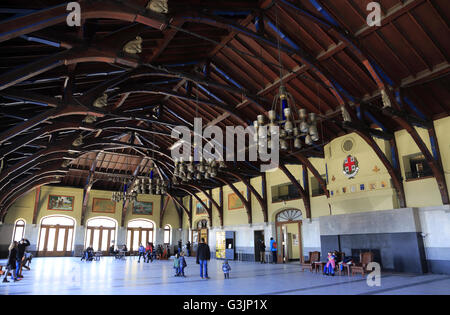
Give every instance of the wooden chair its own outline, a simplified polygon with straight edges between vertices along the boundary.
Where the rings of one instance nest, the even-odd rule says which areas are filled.
[[[320,260],[320,252],[316,251],[314,252],[309,252],[309,260],[308,260],[303,263],[301,263],[302,271],[306,270],[304,269],[309,269],[312,273],[314,266],[315,262],[321,261]]]
[[[372,262],[373,262],[374,256],[375,255],[371,252],[363,252],[365,253],[360,253],[360,262],[356,264],[351,265],[351,270],[352,276],[356,273],[360,273],[363,277],[365,274],[366,268],[369,263]]]

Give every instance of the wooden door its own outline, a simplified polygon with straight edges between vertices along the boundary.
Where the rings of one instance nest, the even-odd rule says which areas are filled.
[[[128,237],[127,243],[128,249],[131,252],[137,252],[140,244],[141,244],[145,247],[147,242],[153,242],[153,229],[145,228],[128,228],[127,238]]]
[[[73,226],[47,225],[42,225],[41,228],[39,243],[38,248],[38,256],[59,257],[66,256],[70,256],[71,252],[73,236]]]

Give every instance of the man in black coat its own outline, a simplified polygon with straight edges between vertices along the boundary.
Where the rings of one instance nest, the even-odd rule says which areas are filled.
[[[198,246],[197,251],[197,256],[196,258],[197,264],[200,264],[200,275],[202,279],[209,279],[208,275],[207,266],[207,261],[210,260],[210,250],[208,244],[205,243],[205,239],[203,238],[202,237],[201,242]]]
[[[16,262],[16,277],[19,278],[23,278],[22,274],[23,258],[25,253],[26,247],[30,246],[30,243],[28,239],[23,238],[19,243],[17,247]]]
[[[265,263],[265,254],[266,246],[263,240],[258,241],[260,242],[259,244],[260,258],[261,264]]]
[[[179,240],[178,243],[178,253],[180,253],[181,255],[182,247],[182,240]]]

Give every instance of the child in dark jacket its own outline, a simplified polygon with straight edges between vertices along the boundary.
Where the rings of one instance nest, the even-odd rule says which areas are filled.
[[[222,266],[222,269],[224,273],[224,277],[225,279],[229,279],[229,273],[231,269],[230,264],[229,266],[228,260],[225,260],[225,261]]]
[[[185,277],[185,275],[184,270],[187,265],[184,255],[185,255],[184,252],[182,252],[180,253],[179,262],[179,267],[178,272],[179,276]]]

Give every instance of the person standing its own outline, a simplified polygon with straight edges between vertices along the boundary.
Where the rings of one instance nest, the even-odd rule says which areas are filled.
[[[178,253],[181,253],[182,249],[182,242],[181,238],[178,242]]]
[[[180,253],[179,262],[179,276],[185,277],[185,275],[184,270],[187,265],[184,255],[185,255],[183,251]]]
[[[175,277],[181,276],[180,275],[180,258],[179,260],[180,255],[177,253],[174,258],[174,263],[173,267],[175,271]]]
[[[15,270],[17,265],[16,263],[17,255],[17,248],[18,244],[17,241],[13,241],[10,245],[8,249],[9,249],[9,255],[7,261],[6,269],[5,272],[5,276],[3,280],[5,283],[9,282],[7,279],[8,274],[11,270],[11,276],[13,277],[14,281],[14,282],[18,281]]]
[[[23,238],[18,244],[17,248],[16,267],[16,278],[23,278],[22,272],[23,260],[26,248],[26,247],[30,246],[30,243],[28,239]]]
[[[231,268],[229,264],[228,260],[225,260],[225,261],[222,266],[223,274],[224,272],[224,277],[225,279],[229,279],[229,275]]]
[[[153,247],[152,243],[148,242],[147,241],[147,245],[145,250],[147,259],[147,262],[148,264],[151,259],[151,262],[153,262]],[[145,261],[145,256],[144,258],[144,263]]]
[[[145,263],[145,249],[143,245],[141,243],[138,250],[139,257],[138,259],[138,263],[140,263],[141,255],[143,258]]]
[[[277,244],[275,240],[274,240],[272,236],[270,239],[270,249],[272,253],[273,258],[273,262],[272,263],[276,264],[277,262]]]
[[[265,263],[265,254],[266,246],[263,240],[260,240],[259,248],[260,254],[260,260],[261,264]]]
[[[201,242],[198,246],[197,251],[197,255],[196,260],[197,264],[200,264],[200,277],[203,279],[209,279],[208,275],[207,264],[208,260],[210,260],[210,250],[209,245],[205,243],[205,239],[201,237]]]
[[[191,245],[190,241],[187,241],[186,246],[187,256],[190,257],[190,249]]]

